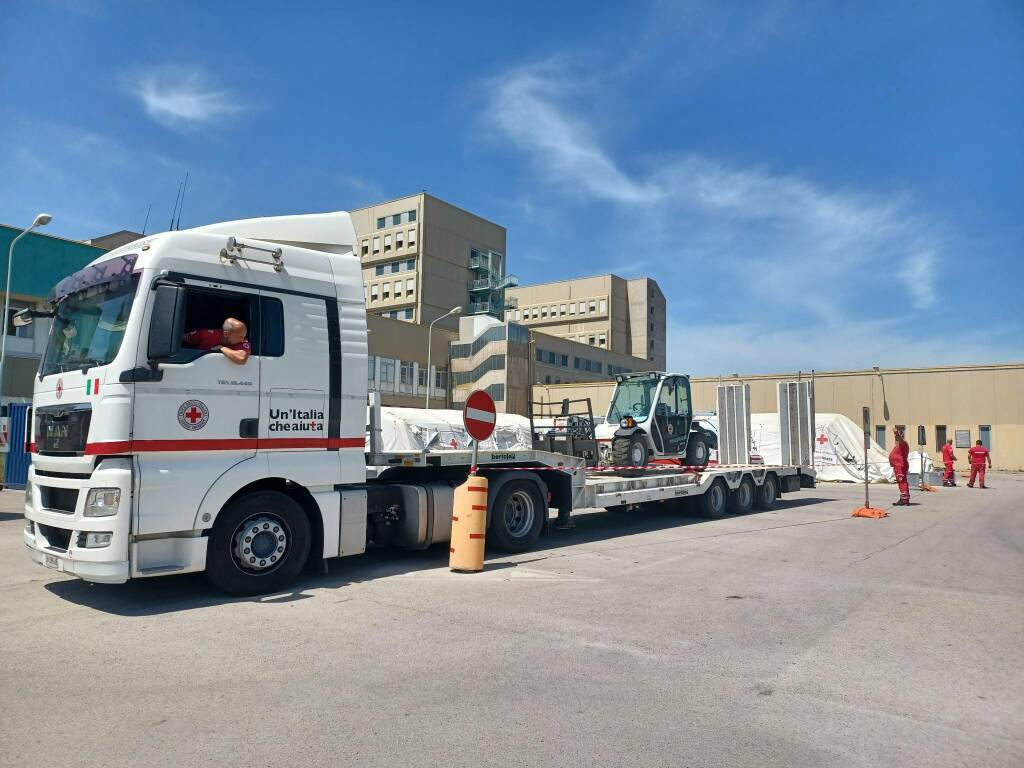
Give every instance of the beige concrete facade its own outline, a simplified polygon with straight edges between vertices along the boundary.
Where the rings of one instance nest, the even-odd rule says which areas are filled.
[[[469,267],[473,250],[497,252],[503,256],[506,252],[506,232],[505,228],[436,198],[425,192],[350,211],[359,242],[357,250],[362,262],[364,287],[368,313],[425,325],[445,314],[455,306],[467,308],[470,302],[470,286],[479,274]],[[438,324],[453,330],[457,327],[457,318],[449,317]]]
[[[427,341],[428,327],[391,319],[368,313],[368,388],[381,394],[383,405],[423,408],[427,389]],[[450,402],[448,388],[448,344],[458,336],[452,331],[437,325],[433,330],[430,354],[434,382],[431,392],[431,407],[444,408]]]
[[[519,306],[510,312],[510,319],[542,333],[644,360],[648,369],[663,370],[666,364],[666,300],[657,282],[649,278],[627,280],[612,274],[606,274],[508,289]]]
[[[987,427],[993,465],[996,469],[1024,471],[1024,363],[1011,364],[820,372],[815,373],[815,408],[818,413],[841,412],[860,425],[864,406],[871,407],[873,439],[883,435],[887,445],[891,446],[891,426],[899,424],[907,426],[907,439],[917,451],[917,425],[925,426],[927,441],[924,451],[940,464],[940,440],[943,436],[956,440],[957,431],[966,432],[970,445],[983,436],[983,427]],[[731,377],[696,377],[691,379],[694,407],[699,410],[713,410],[716,405],[716,386],[723,381],[741,381],[750,385],[752,410],[759,413],[777,411],[777,383],[797,379],[797,373]],[[614,388],[612,381],[589,384],[534,385],[534,400],[559,401],[564,398],[590,397],[595,413],[605,413]],[[958,468],[966,468],[966,448],[957,448]],[[884,418],[884,403],[888,402],[889,418]]]

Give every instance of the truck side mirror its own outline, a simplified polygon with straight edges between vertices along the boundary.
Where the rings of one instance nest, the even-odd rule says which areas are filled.
[[[184,333],[185,313],[185,291],[183,287],[169,284],[160,284],[156,286],[148,341],[148,356],[150,360],[163,360],[172,357],[180,350]]]

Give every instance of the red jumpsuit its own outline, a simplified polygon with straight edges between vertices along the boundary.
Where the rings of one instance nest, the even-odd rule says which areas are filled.
[[[900,494],[899,500],[898,504],[909,504],[910,497],[907,476],[909,465],[908,457],[909,455],[909,444],[904,440],[900,440],[895,445],[889,455],[889,462],[894,471]]]
[[[980,479],[980,487],[985,488],[985,479],[986,463],[989,459],[989,451],[984,446],[976,445],[968,449],[968,455],[971,468],[970,478],[968,483],[968,487],[973,487],[975,482],[976,477]]]
[[[953,468],[956,458],[953,452],[953,446],[947,443],[942,447],[942,458],[945,469],[943,480],[945,484],[951,485],[955,485],[954,470]]]

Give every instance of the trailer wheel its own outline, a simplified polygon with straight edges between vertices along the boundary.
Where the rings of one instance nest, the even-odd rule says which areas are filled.
[[[635,433],[627,437],[614,437],[612,443],[612,458],[613,466],[620,467],[624,466],[635,467],[637,469],[619,470],[616,473],[624,477],[638,477],[643,475],[648,462],[648,450],[647,445],[640,433]]]
[[[750,513],[753,507],[755,494],[755,488],[752,479],[748,476],[744,476],[739,485],[735,490],[729,492],[728,509],[731,514],[746,514]]]
[[[221,512],[209,537],[207,552],[206,575],[215,586],[228,593],[238,595],[255,595],[277,591],[286,587],[296,579],[307,561],[312,537],[308,518],[299,504],[287,495],[274,491],[257,491],[236,499]]]
[[[523,479],[511,480],[501,487],[494,499],[487,537],[489,544],[500,551],[517,553],[527,551],[536,543],[548,516],[547,504],[534,482]]]
[[[767,473],[761,486],[756,488],[754,498],[754,505],[757,509],[765,511],[773,509],[778,497],[778,482],[775,475]]]
[[[728,497],[728,490],[726,484],[720,479],[714,481],[704,494],[698,497],[698,502],[701,513],[705,516],[715,519],[725,517]]]

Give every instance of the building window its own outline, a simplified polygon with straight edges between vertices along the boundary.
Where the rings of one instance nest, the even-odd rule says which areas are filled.
[[[417,373],[417,383],[419,387],[426,388],[427,384],[428,376],[428,372],[426,367],[420,366]]]
[[[936,425],[935,429],[936,451],[938,452],[942,450],[947,440],[947,429],[946,425]]]
[[[580,315],[585,314],[586,310],[586,302],[582,301],[578,303],[578,309]]]
[[[578,357],[574,357],[574,368],[578,370],[582,370],[582,362],[580,358]]]
[[[441,391],[445,390],[447,383],[447,369],[435,369],[435,389]]]
[[[991,429],[990,425],[979,425],[979,438],[984,448],[991,450]]]
[[[653,352],[654,346],[654,341],[652,338],[649,343],[649,347]]]
[[[606,347],[606,335],[602,334],[598,336],[598,345],[602,347]]]
[[[390,251],[392,247],[392,235],[384,235],[384,251]]]
[[[370,285],[370,300],[373,302],[377,301],[379,297],[379,288],[377,284]]]
[[[415,246],[416,242],[416,229],[409,229],[408,232],[408,241],[409,247]]]
[[[403,385],[411,385],[413,380],[413,363],[404,361],[402,361],[400,368],[400,383]]]
[[[382,300],[386,300],[390,299],[390,283],[384,283],[382,286]]]
[[[414,311],[412,308],[408,308],[402,311],[402,319],[406,320],[410,320],[410,321],[414,319]]]
[[[376,265],[375,270],[375,275],[378,276],[384,275],[385,267],[384,265]]]
[[[547,354],[547,363],[553,366],[557,364],[557,354],[550,350]]]
[[[391,218],[391,226],[400,226],[403,222],[401,213],[398,214],[394,214]]]
[[[372,253],[376,254],[380,253],[380,236],[375,236],[372,240]]]
[[[654,331],[654,325],[655,324],[651,323],[649,325],[649,331],[652,332]]]
[[[417,221],[417,210],[411,210],[407,212],[407,221],[410,223]]]
[[[385,228],[386,224],[386,218],[384,217],[377,218],[376,227],[379,230]]]
[[[576,313],[576,304],[572,303],[568,305],[569,315],[575,315]]]
[[[597,304],[595,300],[590,300],[588,306],[590,314],[591,313],[595,313]]]
[[[361,251],[362,255],[367,255],[369,252],[369,240],[363,240],[361,244]]]
[[[567,308],[565,304],[561,304],[559,307],[559,315],[564,317],[567,313]]]
[[[415,282],[415,278],[408,278],[406,281],[406,292],[408,296],[412,296],[414,294]]]
[[[395,236],[395,245],[396,249],[401,249],[404,247],[403,242],[403,232],[398,232]]]
[[[406,269],[409,271],[414,271],[416,268],[416,263],[415,259],[410,259],[405,261]]]
[[[599,304],[599,312],[604,315],[607,311],[607,299],[600,299]]]
[[[548,310],[547,306],[545,306],[541,308],[541,316],[542,318],[546,318],[548,314]]]
[[[395,360],[388,358],[380,358],[380,380],[381,384],[389,384],[393,386],[395,381]]]
[[[602,363],[599,361],[595,361],[593,370],[598,373],[602,373]]]
[[[543,362],[543,351],[538,347],[535,351],[535,362]]]

